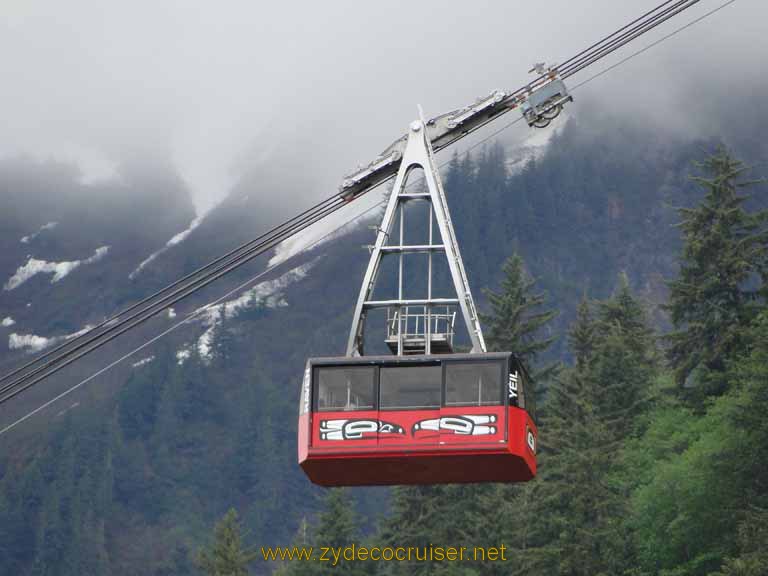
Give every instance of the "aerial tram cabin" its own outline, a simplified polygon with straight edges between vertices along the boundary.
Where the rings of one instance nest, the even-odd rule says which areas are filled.
[[[464,354],[315,358],[307,362],[302,391],[299,425],[299,463],[312,482],[325,486],[458,483],[477,482],[516,482],[530,480],[536,473],[536,431],[533,400],[523,368],[511,353]]]
[[[372,173],[383,170],[396,158],[402,158],[361,287],[348,340],[346,356],[308,359],[301,391],[298,430],[298,462],[311,481],[322,486],[354,486],[528,481],[535,476],[537,439],[533,393],[526,370],[512,351],[488,354],[434,160],[429,132],[442,123],[460,130],[469,117],[490,114],[503,99],[492,98],[433,121],[418,120],[412,123],[406,139],[398,140],[371,164],[345,180],[341,194],[351,197]],[[385,342],[393,356],[364,355],[364,328],[367,315],[374,309],[387,309]],[[407,244],[403,225],[406,204],[414,202],[429,202],[428,239]],[[426,295],[408,298],[404,274],[404,256],[418,253],[427,259]],[[381,300],[373,297],[382,257],[399,259],[396,298]],[[456,298],[436,297],[433,292],[433,261],[437,256],[446,258]],[[530,109],[534,115],[555,115],[554,109],[562,105],[563,89],[556,83]],[[471,353],[454,353],[454,325],[459,312],[471,341]],[[423,169],[424,187],[412,191],[404,184],[413,169]]]

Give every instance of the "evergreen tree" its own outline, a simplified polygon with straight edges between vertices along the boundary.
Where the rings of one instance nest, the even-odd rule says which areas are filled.
[[[635,478],[630,517],[627,522],[634,531],[639,565],[646,573],[676,574],[700,576],[718,574],[749,576],[764,573],[768,564],[764,549],[768,503],[768,422],[765,417],[768,406],[768,314],[763,312],[744,335],[749,345],[738,358],[730,362],[723,376],[727,384],[727,392],[709,402],[704,412],[687,409],[673,399],[663,399],[643,436],[631,443],[629,460],[636,462],[627,473],[627,478]]]
[[[397,486],[393,491],[391,515],[386,519],[380,535],[382,546],[410,546],[420,549],[428,548],[430,544],[446,542],[458,546],[459,536],[456,532],[471,527],[456,511],[459,505],[472,506],[474,501],[459,502],[449,497],[449,487],[443,485],[425,486]],[[411,575],[422,576],[437,574],[441,569],[438,563],[413,560],[391,563],[381,566],[380,572],[389,576]]]
[[[620,481],[622,471],[621,448],[634,430],[635,421],[647,408],[648,391],[655,376],[655,342],[642,307],[632,294],[626,276],[619,278],[619,287],[610,299],[596,304],[594,312],[585,297],[578,307],[576,319],[569,332],[568,339],[574,365],[562,371],[550,385],[540,428],[539,476],[531,492],[528,517],[526,551],[519,555],[525,574],[560,574],[570,576],[621,573],[632,556],[631,538],[621,521],[628,512],[629,491]]]
[[[669,283],[670,301],[668,307],[675,330],[668,337],[670,362],[675,369],[679,384],[683,385],[694,369],[701,368],[701,391],[705,394],[720,394],[726,389],[721,374],[725,369],[727,360],[744,347],[744,329],[755,316],[764,296],[766,275],[768,268],[768,235],[765,225],[768,220],[768,210],[750,212],[743,206],[748,197],[738,192],[756,182],[742,179],[747,167],[722,148],[699,165],[705,174],[692,179],[707,191],[699,207],[679,209],[684,244],[678,277]]]
[[[319,545],[331,547],[345,547],[355,542],[359,532],[355,513],[350,498],[350,493],[347,489],[337,488],[328,490],[324,502],[324,508],[319,517],[319,521],[316,531],[316,540]]]
[[[595,407],[598,391],[592,372],[596,356],[593,343],[595,327],[588,305],[583,301],[576,321],[569,333],[569,340],[577,360],[576,365],[561,372],[553,381],[548,392],[545,414],[540,430],[540,469],[533,494],[534,508],[530,517],[531,541],[524,558],[530,574],[561,574],[571,576],[591,575],[606,573],[607,563],[603,550],[611,537],[611,527],[607,520],[617,498],[605,482],[611,455],[604,445],[606,433]]]
[[[576,367],[583,367],[588,362],[592,355],[595,343],[595,324],[592,320],[590,306],[586,295],[584,295],[577,309],[576,318],[572,326],[568,335],[568,341],[571,352],[575,360]]]
[[[530,502],[529,492],[520,491],[515,485],[460,485],[456,486],[416,486],[398,487],[393,491],[392,512],[378,536],[384,544],[393,546],[404,545],[426,548],[432,545],[466,546],[470,550],[475,546],[497,546],[508,541],[517,541],[519,529],[525,530],[528,522],[526,502]],[[529,367],[550,345],[555,338],[541,338],[538,334],[554,316],[555,312],[542,310],[545,295],[532,292],[535,282],[525,273],[522,258],[516,254],[507,261],[504,268],[505,276],[499,293],[488,292],[492,313],[483,318],[490,349],[514,351]],[[511,564],[500,562],[473,562],[459,565],[451,562],[429,562],[413,561],[389,564],[382,567],[384,574],[432,575],[475,574],[500,575],[509,573]],[[552,372],[552,366],[538,371],[536,377],[543,378]]]
[[[323,507],[317,521],[317,525],[312,528],[308,538],[306,522],[304,521],[294,545],[307,547],[311,546],[318,550],[323,547],[337,549],[343,549],[359,542],[360,533],[358,525],[358,519],[354,509],[349,490],[341,488],[334,488],[326,491],[323,501]],[[277,573],[283,576],[313,576],[327,573],[331,571],[335,574],[343,574],[349,576],[362,576],[370,566],[367,566],[365,561],[347,561],[342,559],[335,567],[329,562],[315,562],[295,561],[285,563]]]
[[[615,443],[623,443],[629,435],[638,416],[646,410],[651,386],[656,374],[656,350],[654,333],[650,328],[643,307],[632,294],[626,274],[619,275],[619,286],[611,298],[598,304],[597,332],[594,340],[592,377],[598,384],[595,408]]]
[[[530,370],[537,359],[555,340],[554,336],[541,337],[541,333],[556,315],[555,311],[542,309],[545,302],[545,294],[534,292],[535,281],[526,273],[521,255],[515,253],[504,263],[502,270],[504,275],[499,292],[485,290],[491,307],[491,314],[482,316],[490,349],[514,352]],[[532,380],[544,379],[552,373],[555,365],[548,365],[533,372]]]
[[[474,188],[475,165],[469,153],[460,158],[458,152],[454,151],[448,166],[445,178],[445,186],[446,190],[451,191],[455,190],[457,194],[462,194]]]
[[[731,557],[726,559],[720,572],[712,576],[764,576],[768,571],[768,550],[765,545],[768,540],[768,509],[757,509],[749,512],[746,520],[740,525],[738,536],[740,551],[739,556]]]
[[[210,547],[201,549],[198,555],[198,566],[209,576],[247,576],[249,572],[248,567],[257,556],[255,552],[244,547],[242,529],[237,513],[234,509],[230,509],[217,524],[214,530],[214,541]]]

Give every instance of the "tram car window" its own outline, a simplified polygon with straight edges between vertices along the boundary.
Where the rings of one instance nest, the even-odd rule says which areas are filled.
[[[439,364],[425,366],[407,367],[382,367],[380,371],[380,406],[381,410],[439,408],[441,396],[442,372]]]
[[[370,410],[374,409],[375,379],[375,367],[323,367],[317,369],[318,393],[317,405],[319,411],[356,410]]]
[[[447,362],[445,366],[446,396],[445,402],[446,406],[486,406],[503,404],[502,367],[501,362]]]

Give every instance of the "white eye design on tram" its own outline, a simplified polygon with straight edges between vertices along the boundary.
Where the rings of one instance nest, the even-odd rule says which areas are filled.
[[[422,420],[414,424],[411,434],[415,435],[421,431],[449,431],[459,435],[470,435],[474,436],[483,435],[491,435],[495,434],[497,430],[495,426],[488,426],[496,422],[496,415],[459,415],[457,416],[448,416],[435,419]]]
[[[339,419],[335,420],[322,420],[320,424],[320,440],[343,440],[370,439],[375,438],[375,434],[404,434],[404,429],[399,425],[384,421],[365,419],[350,420],[344,419]]]

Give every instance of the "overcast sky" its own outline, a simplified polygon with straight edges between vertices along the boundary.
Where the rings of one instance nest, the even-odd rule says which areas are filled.
[[[223,196],[244,169],[258,162],[272,162],[310,182],[308,196],[328,196],[354,165],[367,162],[404,131],[421,103],[428,117],[464,105],[496,88],[514,89],[525,83],[533,61],[561,61],[655,5],[661,0],[552,0],[545,5],[528,0],[454,1],[221,1],[0,0],[0,155],[27,154],[78,161],[88,179],[106,176],[122,159],[147,154],[170,158],[192,190],[198,207],[204,210]],[[711,111],[738,85],[765,87],[766,21],[768,6],[764,0],[739,0],[717,14],[580,90],[570,113],[578,115],[580,102],[596,102],[684,130],[706,130],[712,127]],[[698,5],[633,44],[622,56],[722,3],[723,0],[702,0]],[[575,79],[576,83],[605,66],[605,62]],[[736,100],[733,107],[749,109],[748,103]]]

